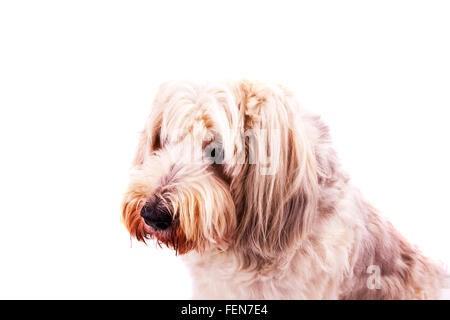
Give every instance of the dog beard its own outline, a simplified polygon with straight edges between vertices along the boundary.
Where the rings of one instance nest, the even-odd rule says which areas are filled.
[[[235,227],[235,207],[227,183],[223,180],[209,161],[203,160],[197,161],[193,160],[185,161],[180,160],[182,152],[187,148],[180,147],[160,152],[135,169],[131,177],[131,181],[123,203],[123,219],[131,235],[140,241],[145,242],[149,239],[155,239],[159,245],[163,244],[175,250],[177,254],[184,254],[194,249],[200,252],[211,245],[225,246],[229,243],[231,234]],[[163,229],[146,222],[141,213],[145,207],[151,207],[153,212],[159,212],[166,211],[170,217],[170,226]],[[171,161],[174,157],[178,160]]]

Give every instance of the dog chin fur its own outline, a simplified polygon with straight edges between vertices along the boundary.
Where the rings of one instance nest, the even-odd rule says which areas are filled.
[[[427,258],[399,234],[390,223],[377,212],[350,183],[348,175],[341,167],[330,140],[328,129],[319,117],[303,110],[289,91],[282,87],[247,81],[231,83],[201,84],[186,82],[165,83],[160,87],[141,136],[132,169],[130,183],[123,199],[123,221],[132,236],[143,242],[153,239],[175,250],[189,266],[193,279],[194,298],[209,299],[437,299],[446,276],[442,267]],[[172,224],[167,230],[157,230],[147,225],[139,213],[148,204],[166,208],[172,214]],[[222,153],[220,164],[203,155],[211,145]]]

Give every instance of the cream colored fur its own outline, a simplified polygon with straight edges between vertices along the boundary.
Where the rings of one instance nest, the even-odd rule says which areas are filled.
[[[176,250],[188,264],[192,273],[195,298],[213,299],[436,299],[443,283],[444,271],[407,242],[362,196],[350,183],[347,175],[340,165],[333,149],[327,128],[318,117],[301,109],[293,95],[282,87],[247,81],[234,83],[200,84],[185,82],[168,83],[161,86],[139,142],[130,183],[123,201],[123,219],[131,235],[142,241],[152,238]],[[146,225],[139,213],[144,205],[157,201],[172,213],[173,225],[167,230],[156,230]],[[213,147],[223,153],[223,160],[215,164],[203,154]]]

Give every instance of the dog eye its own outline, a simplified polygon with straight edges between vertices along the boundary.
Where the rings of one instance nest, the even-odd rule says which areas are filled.
[[[217,164],[221,164],[223,159],[223,149],[221,145],[215,144],[211,144],[205,148],[205,157],[209,159],[213,162]]]
[[[154,135],[153,141],[152,150],[157,150],[161,148],[161,139],[160,135],[161,133],[159,128],[156,132],[155,137]]]

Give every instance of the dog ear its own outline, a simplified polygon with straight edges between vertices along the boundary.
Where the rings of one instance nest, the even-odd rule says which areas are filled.
[[[140,134],[138,145],[132,165],[134,167],[143,164],[145,156],[147,149],[147,136],[144,129]]]
[[[157,150],[161,148],[160,132],[159,127],[160,125],[157,121],[156,123],[150,120],[149,120],[145,128],[140,134],[139,140],[137,148],[134,159],[132,164],[133,166],[142,165],[146,156]]]
[[[138,165],[142,165],[146,156],[157,150],[161,148],[161,138],[160,136],[161,132],[160,128],[162,123],[162,110],[164,106],[167,101],[164,99],[167,99],[166,91],[170,84],[167,82],[163,82],[160,86],[151,107],[150,114],[146,121],[144,129],[141,133],[139,139],[138,145],[132,165],[134,166]]]
[[[302,127],[299,107],[293,96],[279,88],[272,89],[261,84],[244,81],[239,85],[237,94],[238,104],[246,132],[244,145],[247,161],[241,167],[239,173],[231,180],[231,188],[236,207],[238,222],[235,243],[239,251],[254,255],[245,260],[249,263],[255,261],[255,256],[266,260],[271,258],[308,234],[313,222],[317,205],[318,185],[316,162],[311,142],[306,135],[306,128]]]

